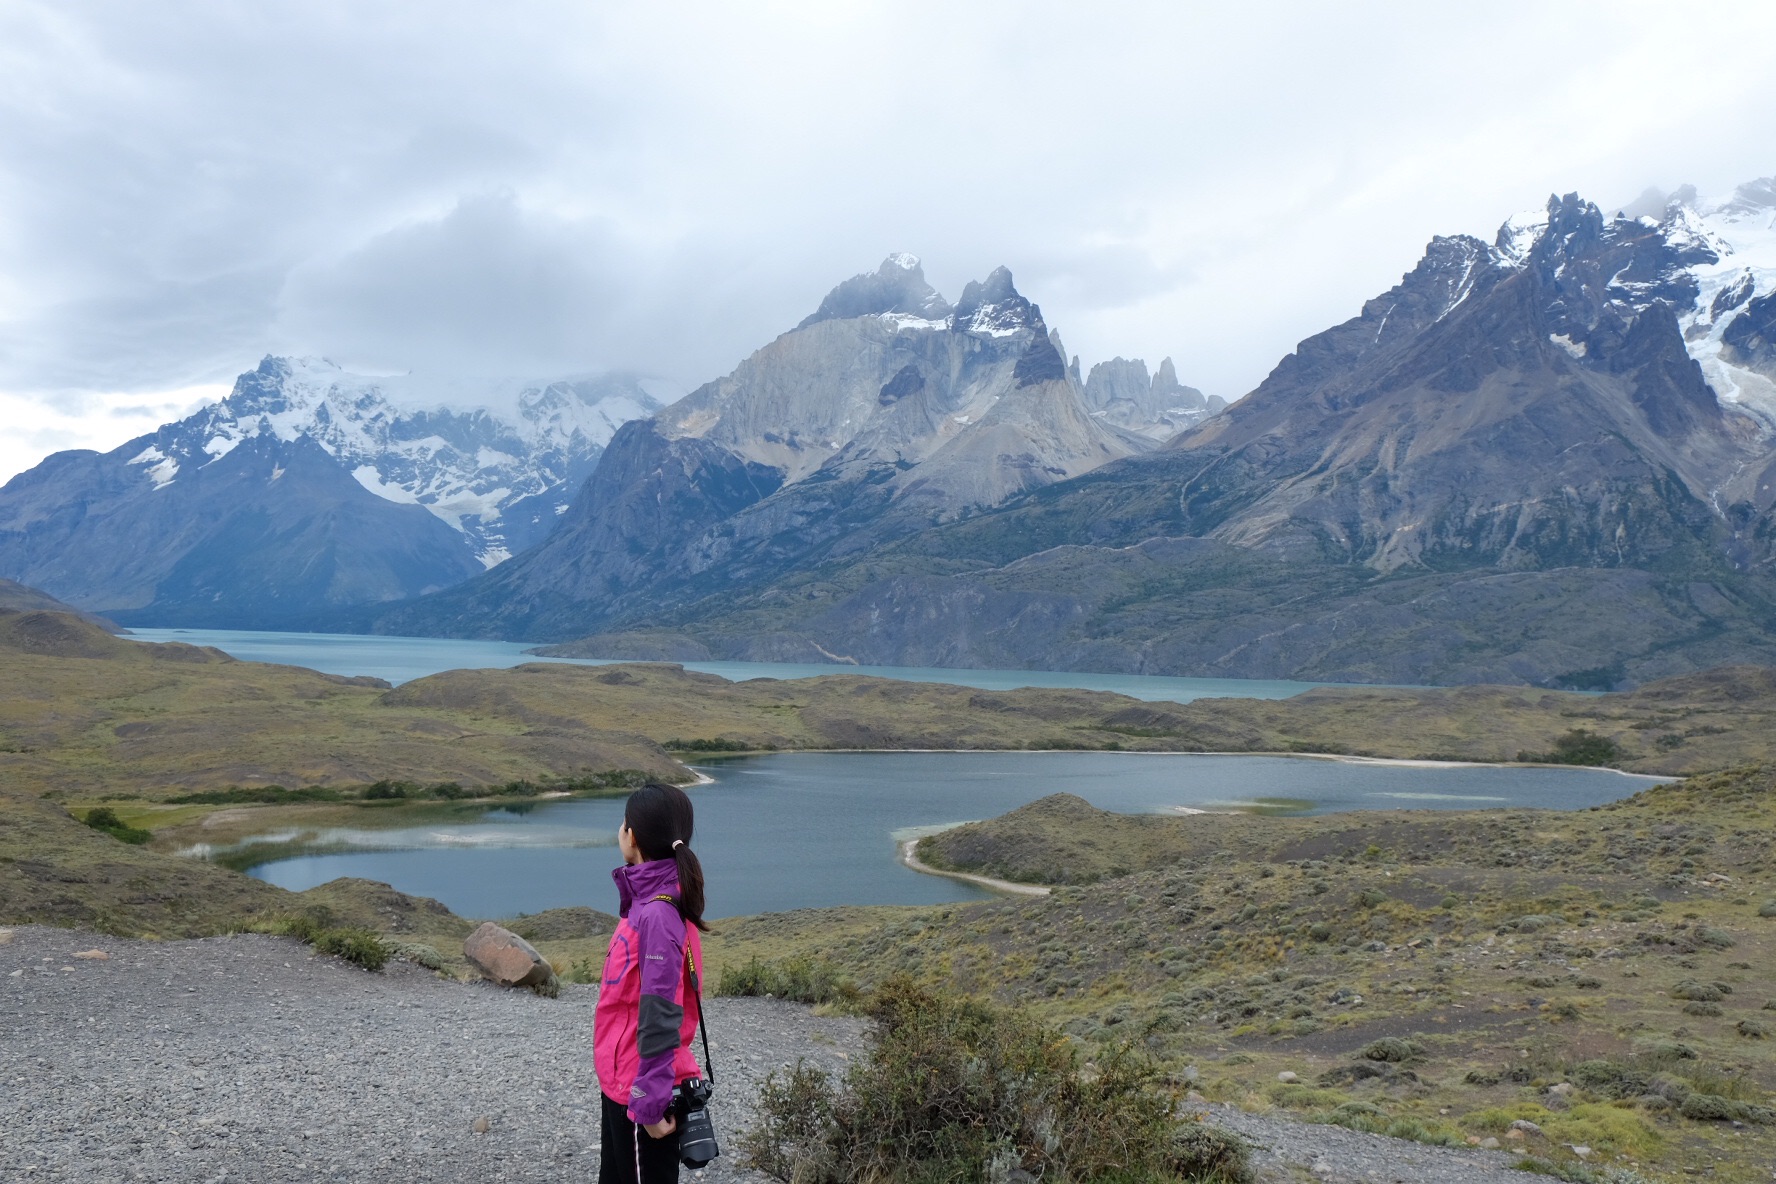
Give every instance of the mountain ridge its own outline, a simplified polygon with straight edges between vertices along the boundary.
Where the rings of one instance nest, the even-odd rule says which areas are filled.
[[[465,580],[551,530],[620,422],[657,409],[659,402],[630,375],[536,383],[460,379],[455,384],[353,375],[325,359],[269,357],[239,378],[228,397],[108,452],[58,452],[0,487],[0,570],[79,606],[142,624],[260,628],[298,626],[330,611],[420,595]],[[451,408],[443,398],[476,399],[505,407]]]
[[[1403,281],[1346,321],[1300,343],[1250,395],[1152,450],[1019,495],[1002,506],[794,573],[766,590],[722,589],[566,648],[620,658],[633,649],[899,664],[1107,669],[1160,673],[1426,682],[1512,681],[1605,688],[1776,650],[1772,417],[1757,382],[1767,381],[1766,311],[1776,304],[1776,187],[1752,185],[1713,207],[1683,196],[1657,217],[1611,219],[1576,195],[1553,196],[1542,211],[1508,220],[1492,243],[1469,236],[1436,237]]]
[[[863,550],[938,522],[960,520],[1015,496],[1156,446],[1152,438],[1093,415],[1055,334],[1003,267],[967,285],[954,307],[928,287],[916,257],[896,253],[876,270],[835,286],[812,316],[742,361],[729,375],[705,384],[645,422],[618,433],[574,509],[547,541],[511,564],[426,601],[397,607],[370,622],[378,632],[456,632],[548,639],[694,599],[711,589],[761,585],[803,566]],[[655,512],[670,503],[678,518]]]

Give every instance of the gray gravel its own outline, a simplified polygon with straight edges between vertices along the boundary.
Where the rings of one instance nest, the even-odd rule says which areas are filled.
[[[555,1002],[486,985],[454,983],[399,962],[373,975],[288,940],[256,935],[161,943],[125,940],[51,928],[19,927],[0,948],[0,1175],[5,1181],[378,1181],[593,1180],[597,1170],[599,1098],[590,1046],[595,988],[568,985]],[[766,1000],[707,1000],[719,1089],[715,1112],[728,1154],[689,1181],[764,1181],[735,1164],[733,1136],[753,1119],[752,1102],[764,1074],[802,1058],[837,1071],[861,1041],[860,1021],[815,1016],[802,1006]],[[1211,1107],[1209,1117],[1254,1139],[1266,1179],[1525,1184],[1503,1155],[1446,1150]],[[111,955],[107,961],[72,956],[95,947]]]
[[[596,1178],[600,1098],[590,1052],[595,988],[567,985],[558,1001],[482,984],[457,984],[399,962],[374,975],[285,939],[256,935],[161,943],[123,940],[49,928],[20,927],[0,953],[0,1180],[108,1181],[504,1181]],[[759,1182],[767,1178],[735,1167],[733,1134],[752,1119],[751,1101],[764,1074],[799,1057],[837,1069],[861,1033],[856,1020],[814,1017],[806,1007],[772,1001],[722,998],[706,1001],[719,1093],[714,1111],[727,1155],[686,1180]],[[75,959],[74,952],[97,947],[111,954],[108,961]],[[473,1131],[477,1117],[489,1121],[485,1135]]]
[[[1522,1184],[1547,1179],[1511,1169],[1521,1155],[1502,1152],[1437,1147],[1331,1126],[1305,1124],[1264,1115],[1251,1115],[1230,1106],[1214,1105],[1202,1107],[1210,1121],[1244,1135],[1255,1147],[1254,1165],[1265,1180],[1284,1181],[1321,1180],[1336,1184]]]

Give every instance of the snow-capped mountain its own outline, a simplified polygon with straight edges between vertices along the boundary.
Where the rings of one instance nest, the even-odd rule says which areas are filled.
[[[917,257],[894,253],[877,270],[843,281],[796,327],[650,419],[625,425],[559,530],[533,552],[429,603],[394,611],[378,627],[423,632],[454,630],[539,638],[569,636],[592,625],[717,591],[722,594],[879,545],[937,522],[956,520],[1157,446],[1170,431],[1164,417],[1196,400],[1190,422],[1210,412],[1200,395],[1179,384],[1168,362],[1157,386],[1139,360],[1140,399],[1111,391],[1093,414],[1078,374],[1037,305],[1018,292],[1006,267],[966,286],[954,306],[927,283]]]
[[[1697,260],[1687,269],[1695,284],[1694,301],[1679,318],[1689,354],[1701,365],[1705,379],[1721,400],[1753,412],[1776,430],[1776,178],[1766,178],[1739,187],[1729,200],[1702,204],[1688,188],[1675,195],[1663,223],[1668,239],[1692,243]]]
[[[1498,681],[1603,687],[1736,661],[1776,660],[1776,425],[1768,383],[1776,376],[1776,306],[1770,249],[1776,185],[1763,180],[1713,203],[1686,192],[1614,215],[1572,193],[1507,222],[1494,237],[1439,236],[1395,287],[1364,303],[1359,314],[1299,343],[1252,393],[1164,444],[1009,498],[1004,504],[874,546],[829,550],[819,566],[661,614],[619,618],[577,652],[754,658],[835,654],[864,663],[1131,670],[1146,673],[1439,683]],[[1087,405],[1132,407],[1155,394],[1144,368],[1114,361],[1094,368]],[[786,504],[786,489],[729,522]]]
[[[434,381],[354,375],[322,360],[269,358],[239,379],[229,397],[105,454],[78,451],[55,454],[0,488],[0,575],[30,583],[82,608],[115,614],[126,623],[273,628],[304,624],[327,612],[424,594],[458,583],[538,541],[555,526],[621,422],[657,411],[661,387],[624,376],[539,382]]]
[[[248,440],[263,435],[290,443],[305,436],[321,446],[369,492],[390,502],[419,505],[464,535],[479,562],[489,568],[538,541],[551,529],[621,423],[653,414],[663,405],[655,394],[677,395],[668,384],[621,375],[539,382],[512,380],[428,380],[410,376],[376,377],[353,374],[324,359],[266,357],[256,370],[241,375],[229,397],[153,434],[130,459],[161,490]]]

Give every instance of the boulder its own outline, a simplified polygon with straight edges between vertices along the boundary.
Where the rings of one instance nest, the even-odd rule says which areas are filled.
[[[503,986],[514,987],[543,988],[555,977],[552,966],[526,941],[518,935],[491,922],[482,924],[469,935],[464,944],[464,957],[486,978]]]

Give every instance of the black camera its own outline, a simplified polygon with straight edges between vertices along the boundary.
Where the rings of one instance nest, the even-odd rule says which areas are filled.
[[[679,1120],[679,1152],[682,1165],[695,1169],[703,1167],[720,1154],[713,1123],[707,1108],[714,1091],[711,1083],[700,1078],[692,1078],[681,1083],[673,1090],[673,1109]]]

